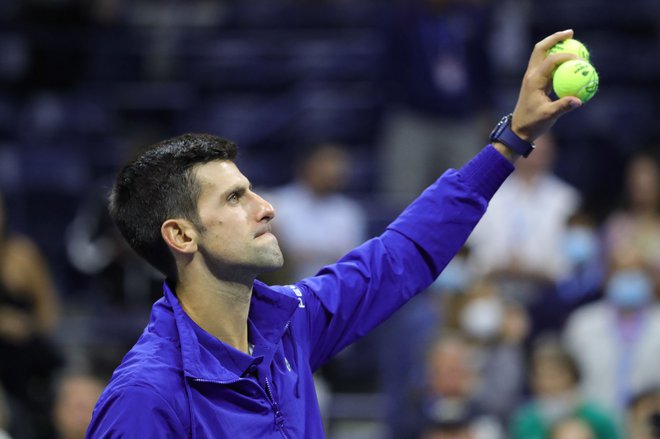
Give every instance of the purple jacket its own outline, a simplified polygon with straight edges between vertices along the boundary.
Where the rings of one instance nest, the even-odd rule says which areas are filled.
[[[97,403],[87,434],[88,438],[320,438],[324,435],[312,377],[313,372],[345,347],[370,331],[416,294],[428,287],[463,244],[485,211],[488,201],[514,167],[489,145],[459,171],[449,170],[403,212],[382,234],[350,252],[335,264],[325,267],[316,275],[289,286],[269,286],[255,280],[248,323],[250,343],[254,345],[253,355],[244,354],[214,338],[200,328],[184,313],[177,298],[166,284],[163,297],[154,304],[150,322],[136,344],[126,356]]]

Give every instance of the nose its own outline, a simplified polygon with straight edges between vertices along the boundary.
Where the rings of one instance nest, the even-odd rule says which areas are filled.
[[[266,220],[268,222],[274,219],[276,214],[275,209],[270,203],[260,196],[254,192],[254,195],[259,206],[258,215],[258,221]]]

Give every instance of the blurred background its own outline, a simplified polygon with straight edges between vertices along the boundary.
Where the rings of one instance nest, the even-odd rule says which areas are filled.
[[[118,168],[148,144],[185,132],[210,132],[236,141],[240,149],[239,167],[279,212],[275,225],[287,259],[284,269],[264,280],[285,284],[309,275],[367,238],[378,235],[404,205],[447,168],[459,167],[486,143],[489,130],[514,107],[519,85],[533,44],[554,31],[570,28],[587,45],[600,76],[600,91],[587,105],[559,121],[493,200],[491,208],[467,244],[432,287],[358,344],[347,349],[318,373],[319,398],[329,439],[475,438],[651,439],[649,415],[660,408],[660,164],[660,125],[654,121],[660,101],[660,3],[653,0],[606,2],[591,0],[337,0],[333,1],[91,0],[1,0],[0,19],[0,438],[82,438],[94,404],[110,375],[147,324],[151,303],[159,298],[161,278],[124,245],[106,214],[106,197]]]

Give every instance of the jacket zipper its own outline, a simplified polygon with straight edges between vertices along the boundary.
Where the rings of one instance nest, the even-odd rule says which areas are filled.
[[[266,394],[273,408],[276,418],[275,422],[278,428],[284,439],[288,439],[288,436],[285,434],[283,426],[284,422],[284,418],[279,408],[279,404],[274,400],[268,377],[266,377],[265,380]],[[239,381],[240,379],[235,380],[221,381],[209,380],[194,378],[193,381],[198,382],[210,383],[219,384],[231,384]]]
[[[280,410],[279,405],[275,400],[271,389],[268,377],[266,377],[265,382],[266,392],[275,413],[275,418],[276,416],[275,422],[278,428],[284,439],[288,439],[287,435],[285,434],[283,425],[284,423],[284,418]]]
[[[228,384],[232,384],[237,382],[240,381],[240,378],[235,380],[219,381],[213,380],[209,380],[194,378],[192,378],[193,381],[198,382],[208,383],[219,384],[224,384],[222,385]]]

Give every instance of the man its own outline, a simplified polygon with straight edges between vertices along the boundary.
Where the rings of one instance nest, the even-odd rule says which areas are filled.
[[[449,171],[429,188],[394,221],[380,237],[373,238],[318,274],[290,286],[269,287],[255,280],[257,274],[282,267],[283,259],[276,238],[269,232],[275,212],[272,206],[251,190],[251,185],[234,164],[235,146],[230,142],[209,135],[186,135],[158,144],[121,170],[111,196],[111,213],[121,232],[135,250],[167,276],[163,298],[154,305],[150,323],[117,370],[95,408],[87,437],[174,438],[321,438],[323,431],[311,373],[350,343],[371,330],[414,295],[428,286],[462,245],[485,210],[488,200],[509,174],[518,155],[531,152],[531,142],[548,129],[560,115],[580,105],[579,99],[567,97],[552,103],[545,91],[555,66],[576,56],[557,53],[546,58],[546,51],[558,41],[572,37],[572,30],[556,33],[535,45],[513,116],[494,130],[491,144],[459,171]]]

